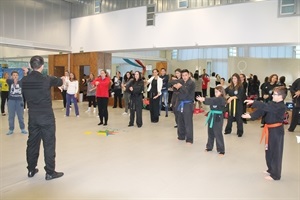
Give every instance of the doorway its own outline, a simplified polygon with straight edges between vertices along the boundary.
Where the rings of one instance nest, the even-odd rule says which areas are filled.
[[[83,84],[83,79],[85,80],[89,78],[90,70],[90,66],[81,65],[79,68],[79,75],[78,79],[79,85],[79,89],[80,95],[82,92],[83,96],[83,101],[86,101],[87,100],[86,96],[87,92],[87,85],[85,84]]]
[[[59,77],[65,76],[64,75],[65,71],[65,67],[63,66],[55,66],[54,69],[54,76]],[[62,95],[60,89],[58,87],[54,87],[54,100],[62,100]]]

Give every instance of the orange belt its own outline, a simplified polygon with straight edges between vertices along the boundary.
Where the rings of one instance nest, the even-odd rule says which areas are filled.
[[[262,142],[263,138],[265,138],[265,150],[268,150],[269,132],[269,128],[273,128],[277,127],[282,126],[282,123],[275,123],[273,124],[264,124],[264,128],[263,129],[261,138],[260,143]]]

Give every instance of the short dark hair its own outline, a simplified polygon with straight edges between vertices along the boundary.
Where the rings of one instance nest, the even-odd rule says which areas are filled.
[[[282,86],[277,86],[279,87],[275,87],[273,90],[275,93],[275,90],[278,94],[278,95],[282,96],[283,101],[285,99],[287,95],[287,91],[286,87]]]
[[[180,72],[181,74],[181,70],[182,69],[178,68],[174,70],[176,71],[174,72]]]
[[[183,73],[188,73],[189,74],[190,73],[188,69],[182,69],[181,71],[181,75]]]
[[[30,65],[33,70],[37,70],[38,69],[43,65],[44,65],[44,59],[40,56],[33,56],[30,60]]]
[[[15,70],[11,72],[11,75],[15,74],[13,73],[19,74],[17,70],[16,72]]]

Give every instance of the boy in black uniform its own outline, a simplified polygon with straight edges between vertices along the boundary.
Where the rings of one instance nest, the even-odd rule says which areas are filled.
[[[33,177],[39,170],[36,168],[38,160],[40,148],[40,144],[41,140],[43,141],[44,151],[45,168],[46,174],[45,179],[49,180],[63,176],[63,172],[55,172],[55,144],[56,140],[55,135],[55,119],[52,107],[51,92],[50,88],[54,86],[55,87],[60,87],[63,83],[63,79],[51,76],[45,76],[41,73],[43,70],[44,65],[44,61],[42,57],[38,56],[33,56],[30,61],[30,66],[34,70],[22,79],[23,89],[23,93],[26,100],[27,100],[29,112],[28,111],[29,117],[28,126],[29,134],[27,142],[27,149],[26,153],[27,157],[28,169],[28,177]],[[23,69],[27,71],[29,69]]]
[[[194,101],[195,85],[194,81],[191,80],[189,71],[186,69],[181,70],[182,79],[170,81],[173,82],[177,82],[174,84],[171,83],[174,88],[178,89],[178,101],[176,106],[174,107],[177,109],[178,113],[178,124],[177,130],[178,136],[178,140],[186,140],[186,142],[192,144],[193,142],[193,105]]]
[[[288,129],[289,132],[293,132],[296,127],[298,123],[299,118],[300,106],[300,78],[299,78],[295,80],[290,88],[290,92],[291,92],[293,98],[294,106],[292,110],[292,116],[291,123]]]
[[[270,176],[264,177],[268,180],[280,180],[281,176],[282,162],[283,151],[284,137],[284,125],[283,127],[284,114],[286,110],[286,107],[284,103],[284,100],[286,96],[286,91],[285,87],[275,87],[273,91],[273,99],[268,103],[263,103],[258,101],[248,100],[244,100],[248,105],[252,103],[252,107],[258,109],[254,113],[250,114],[243,114],[242,117],[245,118],[257,119],[265,114],[265,124],[262,135],[261,140],[265,137],[265,155],[266,163],[268,168],[265,172]]]

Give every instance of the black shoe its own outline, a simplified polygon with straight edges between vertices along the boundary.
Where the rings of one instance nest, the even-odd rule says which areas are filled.
[[[242,134],[238,134],[238,137],[242,137]]]
[[[34,177],[35,174],[38,173],[39,170],[36,168],[33,170],[28,172],[28,177],[31,177],[29,178]]]
[[[113,108],[116,108],[116,106],[113,106]]]
[[[128,127],[134,126],[130,124],[129,123]]]
[[[124,107],[120,106],[122,107],[118,107],[122,109]]]
[[[53,172],[53,174],[50,174],[52,175],[46,173],[45,179],[48,180],[52,180],[53,179],[62,177],[64,174],[63,172]]]
[[[208,152],[212,151],[212,149],[205,149],[206,152]]]
[[[168,114],[166,114],[165,117],[168,117]]]
[[[288,132],[294,132],[294,130],[292,130],[288,129]]]
[[[264,125],[261,125],[261,128],[264,128]]]
[[[185,138],[183,138],[177,137],[178,140],[185,140]]]
[[[177,128],[179,126],[175,125],[174,128]]]
[[[143,126],[141,125],[136,126],[139,128],[140,128]]]
[[[226,132],[223,134],[232,134],[230,132]]]
[[[103,126],[107,126],[107,123],[104,123]]]
[[[103,123],[104,122],[100,122],[99,124],[98,122],[98,125],[102,125]]]
[[[225,152],[219,152],[219,155],[225,155]]]

